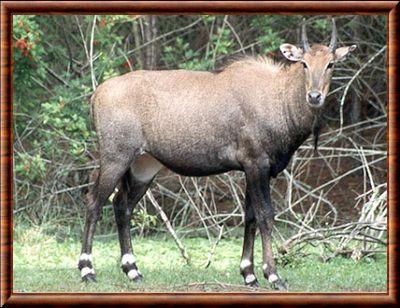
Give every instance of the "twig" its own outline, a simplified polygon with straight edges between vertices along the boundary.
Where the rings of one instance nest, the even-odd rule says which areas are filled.
[[[174,30],[159,36],[152,40],[148,41],[140,46],[133,49],[127,52],[126,55],[129,55],[155,42],[171,35],[174,34],[181,32],[192,27],[202,21],[202,18],[200,18],[195,21],[187,26]]]
[[[52,76],[57,80],[63,84],[67,87],[71,86],[64,80],[59,76],[52,70],[48,67],[44,65],[45,70]]]
[[[149,189],[146,193],[147,198],[148,197],[152,204],[159,213],[161,217],[165,224],[166,224],[167,228],[173,237],[180,251],[182,256],[185,260],[186,264],[190,264],[190,259],[185,248],[182,243],[179,239],[174,230],[167,216],[158,203],[155,199],[151,191]]]
[[[209,253],[208,260],[206,261],[205,268],[208,268],[211,263],[213,257],[215,253],[216,248],[218,244],[222,237],[224,226],[223,224],[220,228],[219,234],[218,237],[214,243],[212,248]]]
[[[345,99],[350,86],[353,82],[358,76],[370,63],[374,61],[376,57],[380,55],[383,51],[385,51],[387,46],[385,45],[373,56],[363,65],[361,67],[350,80],[347,84],[343,93],[340,103],[340,128],[338,134],[339,136],[342,132],[344,118],[343,115],[343,108]]]
[[[94,32],[96,24],[97,15],[94,15],[92,28],[90,42],[90,58],[89,56],[90,62],[90,66],[92,83],[92,87],[93,91],[95,91],[97,86],[97,82],[95,76],[93,66],[93,46]]]

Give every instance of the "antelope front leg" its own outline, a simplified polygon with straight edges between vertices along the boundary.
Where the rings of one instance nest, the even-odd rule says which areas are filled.
[[[270,178],[268,161],[265,159],[257,162],[256,164],[252,163],[245,169],[247,190],[250,202],[254,210],[254,213],[259,227],[262,240],[263,256],[263,269],[264,277],[272,284],[275,289],[283,290],[287,289],[285,283],[280,279],[276,269],[271,246],[272,239],[271,235],[274,222],[274,213],[271,202],[269,182]]]
[[[258,287],[259,285],[256,277],[254,273],[254,242],[256,231],[256,222],[255,218],[254,211],[250,202],[248,193],[246,193],[245,208],[245,227],[243,247],[242,256],[240,266],[240,272],[244,279],[246,285],[253,287]]]

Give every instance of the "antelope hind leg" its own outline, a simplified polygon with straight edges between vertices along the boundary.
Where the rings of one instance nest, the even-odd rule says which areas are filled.
[[[159,172],[162,166],[159,162],[146,153],[132,163],[130,168],[123,177],[120,184],[120,189],[114,200],[114,209],[118,230],[119,239],[121,251],[121,268],[130,280],[137,282],[141,282],[143,277],[138,268],[136,263],[136,259],[133,252],[130,227],[133,209],[147,191],[157,173]]]

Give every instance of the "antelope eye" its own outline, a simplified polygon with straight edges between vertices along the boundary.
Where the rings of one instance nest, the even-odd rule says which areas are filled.
[[[305,70],[306,69],[308,68],[306,63],[305,62],[301,62]]]
[[[332,62],[330,62],[327,67],[327,69],[331,69],[333,67],[334,63]]]

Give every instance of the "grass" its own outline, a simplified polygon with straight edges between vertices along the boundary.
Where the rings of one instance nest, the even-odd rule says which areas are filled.
[[[206,291],[219,292],[246,292],[255,290],[243,286],[242,278],[239,274],[239,267],[242,239],[224,239],[220,241],[210,266],[205,270],[204,263],[207,259],[210,247],[208,240],[201,238],[187,238],[183,240],[193,263],[189,266],[183,261],[173,240],[167,236],[140,238],[133,241],[138,266],[144,277],[144,281],[140,284],[130,282],[121,271],[119,246],[116,237],[106,241],[95,239],[93,254],[98,283],[94,284],[83,284],[76,266],[80,251],[80,242],[72,239],[59,242],[53,237],[44,235],[38,228],[15,232],[13,265],[14,269],[14,292],[188,292]],[[386,255],[375,259],[364,259],[356,263],[352,259],[336,258],[327,263],[322,263],[317,257],[295,258],[285,267],[278,266],[279,274],[289,282],[290,292],[386,292],[386,278],[387,270]],[[256,274],[261,284],[261,288],[255,291],[271,292],[271,288],[262,275],[261,264],[261,247],[259,237],[256,243],[255,259],[256,263]]]

